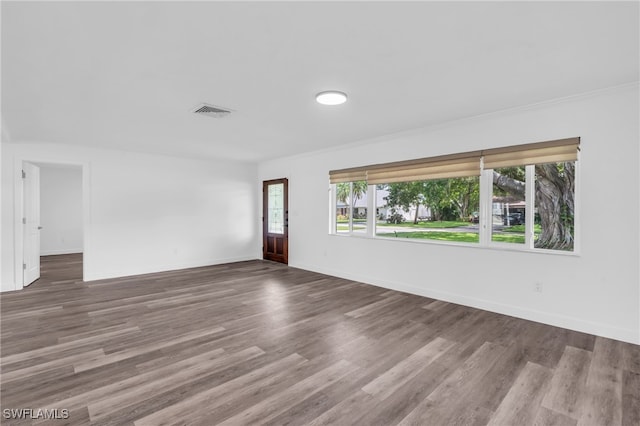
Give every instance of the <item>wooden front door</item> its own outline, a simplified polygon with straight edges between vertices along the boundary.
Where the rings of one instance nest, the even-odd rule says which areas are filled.
[[[284,178],[263,182],[263,259],[288,264],[288,180]]]

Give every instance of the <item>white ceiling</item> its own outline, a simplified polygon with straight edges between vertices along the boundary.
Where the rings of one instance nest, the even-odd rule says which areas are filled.
[[[330,2],[234,3],[212,2],[72,2],[18,3],[2,1],[2,119],[14,141],[45,141],[198,157],[215,157],[257,161],[340,145],[400,131],[639,80],[639,2],[616,3],[608,2],[470,2]],[[349,102],[339,107],[318,106],[313,99],[316,92],[334,88],[349,93]],[[224,120],[197,116],[189,111],[202,101],[236,111]]]

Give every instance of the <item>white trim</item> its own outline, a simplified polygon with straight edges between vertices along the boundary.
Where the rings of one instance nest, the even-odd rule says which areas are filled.
[[[336,184],[330,184],[328,189],[329,203],[329,234],[334,234],[337,230],[336,225],[337,227],[336,214]]]
[[[169,264],[158,264],[150,265],[146,264],[134,272],[117,269],[102,271],[98,274],[92,274],[85,276],[84,281],[86,282],[107,279],[119,278],[173,271],[195,268],[213,266],[223,264],[255,260],[262,260],[262,256],[258,257],[250,256],[238,256],[240,257],[220,258],[188,262]]]
[[[367,185],[367,224],[366,235],[371,238],[375,236],[377,217],[377,198],[376,189],[375,185]]]
[[[581,185],[582,177],[581,179],[580,154],[580,150],[578,150],[577,159],[574,164],[574,236],[573,253],[579,255],[580,251],[581,221]]]
[[[69,248],[71,249],[67,249],[49,250],[41,251],[40,256],[62,255],[67,254],[79,254],[83,253],[83,249],[81,248]]]
[[[611,326],[607,324],[585,321],[577,318],[540,311],[527,308],[492,302],[488,300],[469,297],[459,294],[437,291],[400,282],[381,280],[375,277],[356,274],[305,264],[294,264],[289,266],[355,281],[388,289],[458,304],[510,316],[576,331],[587,333],[635,344],[640,344],[640,338],[636,330]]]
[[[80,166],[82,170],[82,206],[83,210],[82,214],[83,220],[83,251],[84,255],[83,264],[83,279],[86,279],[88,260],[90,256],[89,232],[91,220],[90,202],[91,196],[91,182],[90,177],[91,163],[79,161],[61,161],[58,159],[15,155],[13,163],[14,167],[13,173],[14,181],[13,187],[14,191],[14,224],[13,228],[14,236],[14,289],[19,290],[24,288],[24,279],[20,276],[22,272],[23,256],[23,249],[24,243],[23,238],[24,228],[21,219],[23,215],[23,192],[22,173],[23,163],[29,163]]]
[[[460,242],[439,240],[399,238],[376,236],[372,238],[368,237],[364,233],[351,235],[346,233],[328,234],[332,237],[346,238],[346,237],[367,239],[373,241],[390,241],[396,243],[436,245],[467,248],[474,249],[489,250],[506,251],[524,253],[529,253],[547,255],[555,255],[575,257],[581,257],[574,252],[548,249],[528,249],[522,244],[516,244],[493,242],[492,244],[483,246],[479,243]]]
[[[525,247],[528,249],[534,249],[534,240],[535,196],[535,166],[531,165],[527,165],[525,168],[525,222],[524,226],[525,232]]]
[[[353,234],[353,213],[354,215],[353,208],[354,204],[353,193],[353,182],[349,182],[349,192],[348,213],[349,220],[348,224],[348,228],[349,234]]]
[[[493,175],[493,170],[484,170],[483,164],[481,164],[480,188],[479,195],[480,198],[479,203],[479,229],[479,242],[482,247],[490,247],[492,229],[492,197]],[[481,162],[483,163],[483,158],[481,158]]]
[[[21,175],[23,166],[23,160],[17,161],[14,159],[15,163],[13,172],[14,180],[14,240],[14,289],[19,290],[24,288],[23,261],[24,263],[23,255],[24,239],[23,241],[24,227],[22,221],[24,205],[23,200],[23,184]]]

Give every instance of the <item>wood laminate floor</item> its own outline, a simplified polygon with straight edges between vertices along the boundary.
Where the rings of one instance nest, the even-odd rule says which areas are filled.
[[[77,255],[43,257],[43,278],[25,290],[1,295],[1,399],[4,424],[84,424],[113,425],[213,424],[320,425],[640,425],[640,347],[493,313],[393,291],[263,261],[255,261],[93,282],[81,283],[81,258]],[[68,410],[68,420],[5,420],[6,409],[49,409]]]

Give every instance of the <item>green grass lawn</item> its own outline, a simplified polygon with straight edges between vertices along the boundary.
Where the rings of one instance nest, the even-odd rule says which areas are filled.
[[[377,227],[395,227],[418,228],[452,228],[471,225],[469,222],[457,221],[429,221],[427,222],[418,222],[416,225],[412,222],[404,222],[400,224],[381,223],[377,223]]]
[[[497,242],[516,243],[520,244],[524,244],[525,240],[524,234],[525,230],[525,225],[513,225],[515,226],[506,227],[501,230],[505,233],[492,233],[492,241]],[[539,224],[534,224],[534,240],[536,240],[541,232],[541,228]]]
[[[349,227],[347,223],[346,225],[339,224],[337,226],[337,231],[348,231]],[[353,229],[355,230],[359,230],[366,229],[366,226],[362,225],[356,225],[355,221],[354,224]]]
[[[493,234],[492,237],[492,241],[497,242],[515,243],[520,244],[524,244],[525,240],[524,234],[520,235],[521,234],[516,234],[514,233],[510,234],[506,233],[508,234]]]
[[[408,232],[386,233],[380,233],[376,236],[383,237],[398,238],[419,239],[423,239],[447,241],[466,242],[479,242],[479,236],[477,233],[459,232],[433,231],[426,232]]]
[[[379,237],[390,238],[424,239],[431,240],[462,242],[479,242],[479,234],[472,232],[428,231],[422,231],[417,229],[452,228],[468,226],[469,222],[455,221],[432,221],[428,222],[420,222],[416,224],[409,222],[398,224],[377,223],[376,228],[394,227],[407,228],[407,231],[397,232],[385,232],[375,234]],[[524,235],[524,224],[503,228],[503,233],[496,233],[492,234],[492,241],[497,242],[524,244],[525,240]],[[354,230],[366,230],[365,219],[354,220]],[[338,221],[337,227],[337,231],[348,231],[348,221]],[[540,230],[540,226],[535,224],[535,235],[539,234]]]
[[[524,233],[525,231],[525,225],[516,225],[512,226],[503,228],[503,232]],[[541,231],[541,227],[540,224],[534,224],[534,234],[538,235]]]
[[[396,238],[421,239],[461,242],[479,242],[479,236],[477,233],[463,232],[430,231],[428,232],[408,232],[386,233],[378,233],[377,237]],[[492,241],[498,242],[515,243],[524,243],[524,235],[512,234],[494,234],[492,237]]]
[[[366,219],[354,219],[353,222],[354,226],[353,227],[354,230],[361,230],[366,229]],[[337,220],[336,223],[337,227],[337,231],[347,231],[349,230],[348,219],[344,219],[346,220]]]

